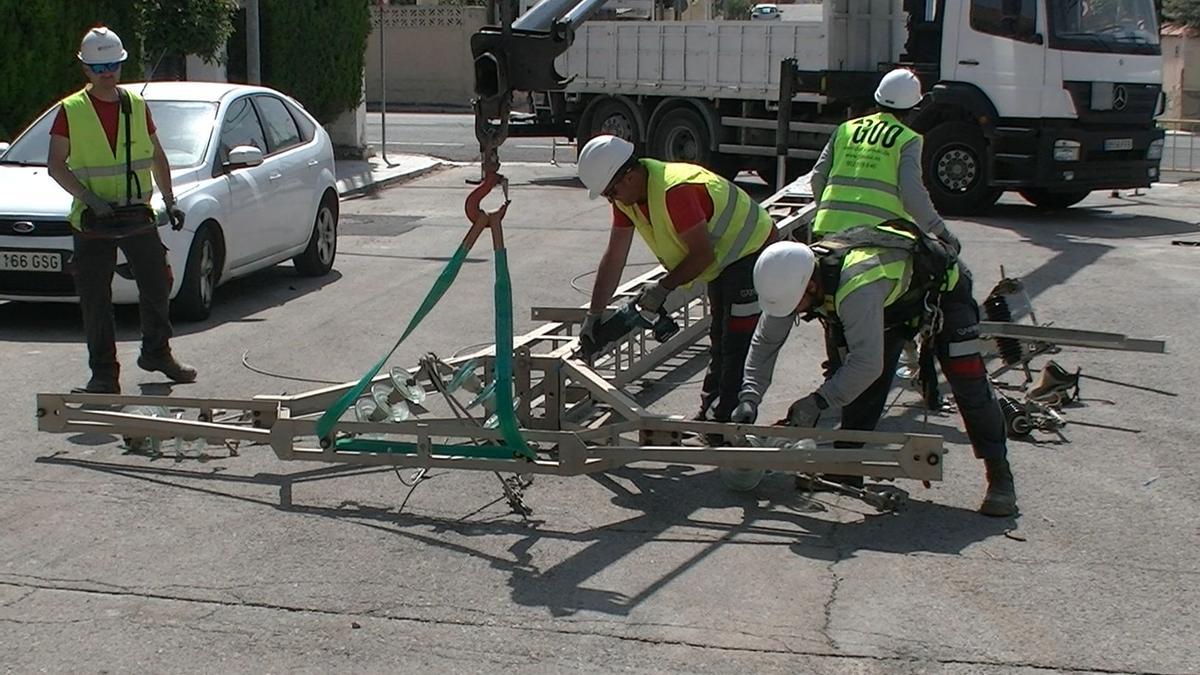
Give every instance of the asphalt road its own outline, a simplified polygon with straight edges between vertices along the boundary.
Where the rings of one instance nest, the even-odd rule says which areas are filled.
[[[711,470],[655,465],[587,478],[538,478],[526,493],[530,521],[509,514],[492,474],[436,470],[412,492],[388,470],[341,476],[319,464],[280,461],[265,447],[212,448],[207,462],[123,455],[109,433],[54,435],[35,431],[34,393],[64,391],[86,379],[77,310],[69,306],[0,304],[0,366],[7,394],[0,401],[0,492],[0,662],[7,671],[427,672],[980,673],[1041,672],[1198,673],[1200,503],[1195,449],[1200,441],[1198,250],[1170,242],[1200,240],[1200,190],[1186,186],[1156,188],[1138,198],[1091,197],[1082,208],[1047,215],[1009,199],[991,217],[953,222],[982,297],[1004,270],[1025,280],[1043,323],[1168,339],[1167,356],[1066,348],[1053,359],[1088,376],[1062,441],[1051,435],[1009,445],[1024,514],[1010,521],[976,515],[984,476],[954,415],[922,415],[911,392],[897,392],[883,428],[943,434],[948,448],[945,480],[929,488],[901,480],[912,502],[898,515],[880,515],[852,498],[797,495],[787,476],[773,475],[751,496],[727,492]],[[301,279],[286,265],[222,287],[210,321],[176,327],[175,352],[201,369],[197,384],[173,387],[136,369],[137,319],[129,308],[117,313],[125,392],[239,398],[320,386],[252,372],[242,362],[277,375],[344,381],[359,377],[399,335],[466,229],[461,204],[476,168],[460,166],[342,204],[340,250],[335,272],[323,279]],[[534,305],[577,306],[606,238],[606,204],[587,200],[566,167],[512,165],[512,205],[505,223],[518,334],[536,327],[527,311]],[[481,243],[441,302],[390,362],[409,365],[429,350],[445,357],[493,340],[491,255]],[[823,350],[816,326],[803,324],[785,347],[762,414],[771,420],[817,384]],[[686,364],[630,388],[656,414],[691,414],[696,404],[699,373]],[[629,273],[643,272],[651,256],[638,244]]]
[[[472,115],[463,113],[386,113],[386,147],[389,152],[429,155],[453,161],[479,161],[478,146],[475,140]],[[1193,134],[1172,134],[1166,136],[1162,165],[1164,179],[1170,182],[1192,178],[1200,178],[1200,140]],[[549,163],[553,157],[558,162],[569,163],[575,161],[574,145],[564,138],[558,139],[559,147],[552,150],[552,140],[548,138],[514,138],[508,140],[501,149],[502,161]],[[367,124],[368,142],[378,148],[382,148],[383,128],[379,112],[368,113]]]

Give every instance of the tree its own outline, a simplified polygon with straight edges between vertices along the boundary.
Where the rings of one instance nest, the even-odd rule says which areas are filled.
[[[1162,11],[1164,19],[1194,27],[1200,28],[1200,3],[1195,0],[1165,0],[1162,4]]]
[[[148,66],[152,68],[158,63],[155,79],[181,79],[186,75],[185,58],[189,54],[198,56],[210,63],[220,60],[221,50],[233,32],[233,19],[238,9],[238,0],[137,0],[139,31],[143,38],[145,53],[149,61]]]

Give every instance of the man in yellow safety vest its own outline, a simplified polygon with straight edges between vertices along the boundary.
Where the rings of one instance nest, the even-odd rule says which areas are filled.
[[[154,183],[161,191],[173,229],[183,228],[183,214],[175,205],[168,161],[156,137],[150,110],[138,94],[117,87],[122,64],[128,56],[118,35],[105,27],[96,27],[84,34],[78,56],[89,86],[63,99],[51,130],[47,173],[74,198],[69,218],[74,234],[74,252],[70,264],[80,301],[89,352],[90,381],[80,390],[89,393],[120,393],[120,367],[117,359],[111,289],[118,247],[128,260],[139,290],[142,342],[138,365],[144,370],[161,372],[175,382],[193,382],[197,376],[194,368],[177,362],[170,349],[169,295],[173,280],[150,204]]]
[[[638,158],[631,143],[613,135],[601,135],[590,140],[579,153],[578,172],[592,199],[603,196],[612,204],[612,225],[608,244],[599,264],[588,315],[581,333],[593,335],[622,275],[635,231],[640,235],[668,273],[641,293],[637,304],[651,312],[659,311],[673,289],[697,283],[706,283],[712,320],[710,331],[710,363],[703,383],[698,420],[729,421],[741,386],[745,358],[760,312],[752,274],[759,252],[778,237],[773,221],[766,211],[734,183],[702,167],[693,164]]]
[[[922,137],[901,121],[902,117],[921,101],[921,84],[913,71],[897,68],[884,76],[874,94],[878,108],[877,112],[841,124],[826,145],[813,169],[811,185],[818,206],[812,227],[813,238],[817,239],[853,227],[900,219],[915,223],[929,234],[943,241],[956,251],[961,247],[932,204],[922,179]]]

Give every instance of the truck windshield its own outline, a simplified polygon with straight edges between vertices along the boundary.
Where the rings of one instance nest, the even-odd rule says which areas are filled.
[[[1161,51],[1159,44],[1159,30],[1153,0],[1063,0],[1048,4],[1051,27],[1051,46],[1059,49],[1159,55]]]

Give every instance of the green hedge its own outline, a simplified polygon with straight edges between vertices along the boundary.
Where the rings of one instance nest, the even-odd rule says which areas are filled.
[[[361,90],[367,38],[371,29],[371,3],[366,0],[260,0],[260,47],[263,84],[280,90],[296,98],[322,123],[330,123],[341,113],[356,107],[362,100]],[[228,74],[231,81],[246,82],[244,10],[235,18],[235,30],[228,47]]]
[[[11,44],[0,61],[0,139],[10,140],[52,103],[82,87],[86,81],[76,57],[81,39],[88,28],[100,24],[108,25],[121,36],[130,58],[121,76],[128,82],[142,78],[141,55],[136,37],[136,18],[133,3],[125,0],[0,0],[0,23]]]

